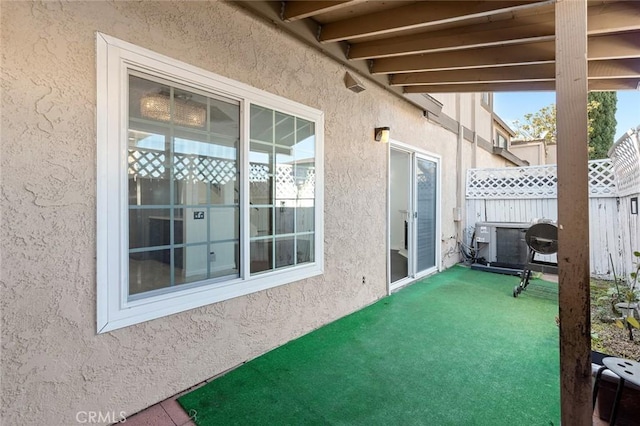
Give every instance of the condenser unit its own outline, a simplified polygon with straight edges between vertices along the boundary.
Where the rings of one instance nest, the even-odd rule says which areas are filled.
[[[530,223],[506,222],[477,222],[475,229],[475,237],[473,242],[475,251],[476,263],[478,263],[493,267],[521,270],[527,261],[528,249],[525,238],[526,232],[531,225]]]

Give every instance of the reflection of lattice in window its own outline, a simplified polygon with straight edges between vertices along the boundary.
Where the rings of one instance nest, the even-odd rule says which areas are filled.
[[[253,164],[253,162],[250,166],[249,177],[249,182],[264,182],[268,181],[270,173],[269,172],[269,166],[262,164]]]
[[[298,199],[313,199],[315,195],[315,179],[316,177],[315,172],[315,168],[308,168],[306,171],[306,175],[304,181],[300,182],[298,188]]]
[[[640,142],[638,139],[638,131],[635,131],[619,142],[614,147],[611,156],[613,161],[619,195],[623,196],[638,193],[640,193]]]
[[[128,174],[136,176],[151,178],[164,178],[167,170],[165,166],[166,156],[164,152],[158,151],[151,151],[129,150],[128,155]]]
[[[295,199],[297,196],[297,188],[295,183],[294,168],[292,165],[281,165],[276,166],[276,199]]]
[[[224,184],[235,179],[236,173],[236,168],[235,161],[195,155],[174,155],[174,179],[192,182],[208,182],[220,185]]]
[[[304,177],[296,176],[294,173],[294,166],[290,165],[278,165],[276,169],[276,198],[279,199],[314,198],[315,182],[315,170],[312,168],[306,168]]]
[[[208,182],[221,185],[226,183],[235,179],[236,175],[236,166],[235,161],[231,160],[208,157],[195,155],[174,154],[174,179],[179,181],[202,182]],[[166,178],[167,168],[165,163],[167,155],[163,152],[153,151],[129,150],[129,174],[147,178]]]
[[[174,154],[174,179],[179,181],[200,182],[205,182],[222,185],[230,181],[235,180],[237,172],[235,160],[231,160],[186,154]],[[307,168],[304,178],[294,175],[294,165],[281,164],[276,167],[276,199],[314,198],[315,188],[315,169],[311,167]],[[146,178],[167,178],[166,153],[158,151],[129,150],[129,159],[128,174]],[[269,166],[264,164],[250,164],[249,177],[252,197],[268,200],[271,198],[269,180]]]
[[[435,193],[435,186],[436,182],[435,177],[433,173],[422,173],[417,175],[417,183],[418,189],[417,187],[418,192],[431,193]]]

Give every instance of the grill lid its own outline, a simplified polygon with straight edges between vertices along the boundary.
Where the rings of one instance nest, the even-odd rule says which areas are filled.
[[[527,231],[525,235],[525,240],[529,248],[538,253],[543,254],[552,254],[556,253],[558,249],[557,234],[557,226],[550,223],[538,223],[531,226]]]

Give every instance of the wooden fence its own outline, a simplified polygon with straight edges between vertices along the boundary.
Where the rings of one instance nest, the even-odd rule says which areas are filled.
[[[640,190],[640,150],[638,140],[638,131],[630,131],[613,146],[609,153],[610,159],[589,161],[590,254],[591,274],[595,277],[612,279],[610,254],[617,274],[628,274],[633,268],[633,250],[640,250],[640,223],[637,209]],[[477,222],[531,222],[538,219],[557,220],[557,165],[544,166],[499,168],[489,169],[471,169],[467,171],[466,190],[466,216],[464,242],[469,245]]]

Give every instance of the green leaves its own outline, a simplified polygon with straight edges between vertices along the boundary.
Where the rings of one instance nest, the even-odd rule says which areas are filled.
[[[616,126],[616,122],[615,115],[617,107],[617,96],[616,92],[590,92],[588,98],[590,104],[597,103],[597,107],[588,110],[589,124],[589,159],[596,159],[607,158],[608,151],[614,141]]]
[[[587,105],[589,144],[589,159],[595,159],[606,158],[609,149],[613,142],[616,125],[615,114],[617,106],[617,92],[590,92]],[[551,104],[534,113],[524,114],[524,122],[516,121],[512,124],[516,132],[516,139],[525,140],[543,140],[545,145],[557,143],[556,136],[556,122],[557,110],[555,104]]]

